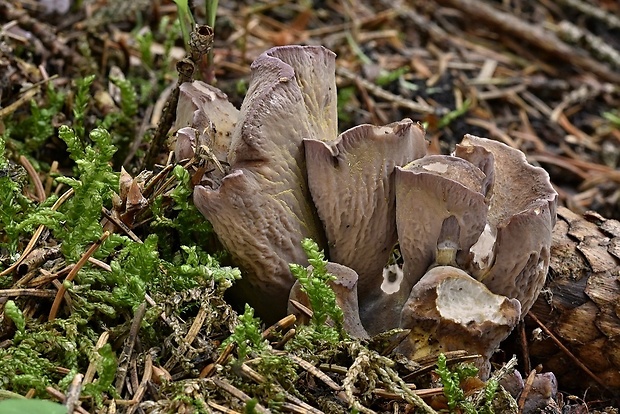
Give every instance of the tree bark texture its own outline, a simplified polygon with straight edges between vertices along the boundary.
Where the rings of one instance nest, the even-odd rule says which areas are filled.
[[[606,219],[595,213],[588,213],[582,217],[565,208],[559,208],[557,225],[554,230],[549,273],[545,287],[531,311],[568,349],[572,354],[590,370],[590,375],[582,369],[544,333],[528,337],[533,364],[542,364],[545,371],[553,371],[558,379],[560,389],[584,392],[589,388],[620,395],[620,221]],[[528,324],[529,332],[533,333],[534,326]]]

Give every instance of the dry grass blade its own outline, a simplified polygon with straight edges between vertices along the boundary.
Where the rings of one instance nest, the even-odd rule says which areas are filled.
[[[467,14],[471,18],[497,28],[502,31],[539,48],[559,58],[579,67],[583,70],[594,74],[610,82],[620,83],[620,74],[612,71],[600,63],[586,56],[563,42],[552,33],[541,28],[527,23],[511,14],[500,11],[480,1],[470,0],[438,0],[439,3],[456,8]]]
[[[120,394],[123,388],[128,370],[128,368],[142,320],[146,312],[146,304],[142,303],[135,312],[127,339],[125,340],[125,344],[122,352],[118,360],[118,369],[117,369],[115,385],[116,391]]]
[[[245,403],[251,400],[251,397],[242,391],[235,387],[224,379],[215,377],[210,379],[214,384],[223,390]],[[254,409],[260,414],[269,414],[270,410],[267,409],[260,404],[255,404]]]
[[[72,282],[75,277],[81,268],[85,265],[88,260],[109,236],[111,234],[106,231],[103,234],[82,256],[66,277],[65,282]],[[54,320],[59,309],[63,296],[67,290],[64,282],[58,291],[49,313],[48,320]]]

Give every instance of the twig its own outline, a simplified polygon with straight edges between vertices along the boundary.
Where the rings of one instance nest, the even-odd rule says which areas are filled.
[[[21,164],[26,170],[32,181],[34,185],[35,189],[36,196],[39,202],[45,201],[46,197],[45,190],[41,181],[40,177],[34,167],[30,162],[25,156],[21,155],[19,159]]]
[[[196,66],[198,65],[203,55],[209,51],[212,47],[213,41],[213,30],[207,25],[196,26],[190,35],[190,51],[186,57],[177,63],[176,68],[179,76],[175,87],[169,97],[164,108],[162,117],[159,122],[157,128],[147,155],[144,161],[143,167],[148,169],[152,168],[158,155],[176,118],[176,111],[180,93],[180,88],[181,84],[192,81]]]
[[[295,335],[297,331],[295,330],[297,329],[289,329],[282,337],[273,347],[276,349],[282,349],[286,343],[292,339]]]
[[[118,367],[115,384],[116,391],[120,394],[127,374],[128,367],[140,327],[141,322],[146,312],[146,303],[144,302],[137,308],[130,328],[129,335],[125,341],[124,347],[118,361]]]
[[[106,231],[96,242],[91,245],[89,249],[85,252],[67,276],[65,280],[67,282],[71,282],[75,277],[79,271],[84,265],[88,260],[108,237],[109,237],[110,233]],[[48,320],[50,321],[54,320],[59,309],[62,298],[65,293],[67,289],[63,283],[58,291],[49,313]]]
[[[143,243],[141,239],[123,222],[113,215],[106,207],[102,207],[102,212],[104,216],[123,231],[128,236],[135,242],[141,244]]]
[[[42,275],[35,278],[31,280],[28,284],[28,286],[34,288],[43,286],[52,281],[61,277],[66,274],[68,274],[75,265],[71,264],[64,267],[58,271],[54,273],[49,272],[44,269],[39,270]]]
[[[220,378],[213,378],[209,380],[217,386],[240,400],[246,404],[252,398],[225,380]],[[261,414],[270,414],[271,412],[260,404],[257,403],[254,407],[255,411]]]
[[[208,399],[207,403],[210,407],[222,412],[222,413],[227,414],[242,414],[229,408],[218,404]]]
[[[86,374],[84,375],[83,384],[88,384],[92,382],[95,374],[100,357],[97,351],[102,348],[107,342],[109,338],[109,331],[104,331],[99,337],[97,342],[94,347],[92,355],[93,356],[86,371]]]
[[[134,403],[127,411],[127,414],[133,414],[139,406],[139,402],[140,403],[146,391],[147,384],[151,379],[153,370],[152,369],[152,356],[147,353],[146,355],[144,368],[143,375],[142,379],[132,399]]]
[[[67,390],[66,394],[65,405],[68,413],[73,413],[78,406],[82,388],[82,381],[84,377],[81,373],[77,373],[74,377],[70,385]]]
[[[30,89],[14,102],[4,108],[0,109],[0,119],[6,118],[9,115],[17,110],[19,107],[27,102],[31,101],[33,97],[37,94],[38,90],[36,89]]]
[[[111,272],[112,270],[111,266],[103,261],[95,258],[93,257],[91,257],[88,259],[89,263],[90,263],[102,269],[107,272]]]
[[[298,301],[291,299],[288,301],[299,311],[310,319],[311,319],[313,315],[313,311]]]
[[[53,290],[48,289],[42,290],[44,289],[32,289],[25,288],[21,289],[0,289],[0,297],[14,297],[25,296],[38,297],[51,298],[56,296],[57,292]]]
[[[202,304],[193,322],[184,339],[184,342],[190,347],[192,343],[201,329],[204,322],[207,318],[208,314],[208,310],[207,309],[208,307],[207,302]]]
[[[165,176],[175,167],[172,165],[167,165],[165,168],[152,178],[149,180],[142,192],[143,196],[148,197],[154,189],[156,184],[165,178]],[[150,197],[150,199],[154,199],[156,197]]]
[[[536,369],[531,370],[525,382],[523,391],[522,391],[517,403],[518,409],[520,414],[523,413],[523,409],[528,396],[530,392],[537,373]]]
[[[518,332],[519,342],[521,348],[522,356],[523,360],[524,372],[529,372],[531,369],[531,361],[529,355],[529,348],[525,328],[525,324],[522,319],[519,323],[517,328]]]
[[[274,385],[278,392],[284,394],[286,399],[295,405],[290,408],[299,407],[304,409],[306,414],[324,414],[323,412],[311,406],[283,389],[278,383],[272,385]],[[250,379],[260,384],[264,384],[267,381],[265,377],[260,374],[247,365],[248,364],[242,363],[240,369],[241,373],[248,377]]]
[[[605,389],[608,390],[607,384],[606,384],[587,367],[567,348],[562,343],[531,311],[527,315],[535,321],[539,326],[560,349],[581,369],[591,378]]]
[[[570,64],[578,67],[585,72],[590,72],[610,82],[620,83],[620,74],[612,71],[601,63],[594,60],[563,42],[553,33],[545,30],[539,26],[528,23],[508,13],[500,11],[482,1],[468,0],[436,0],[440,4],[458,9],[466,15],[468,19],[492,26],[507,34],[515,37],[533,45],[542,50]]]
[[[215,368],[219,365],[223,365],[232,352],[235,346],[235,344],[231,342],[226,347],[219,356],[213,363],[207,365],[199,374],[199,378],[209,378],[212,374],[216,372]]]
[[[54,397],[59,401],[64,404],[66,400],[65,394],[64,394],[58,390],[50,386],[49,385],[46,389],[47,393]],[[90,414],[85,409],[79,406],[74,407],[74,412],[76,411],[80,414]]]
[[[274,324],[265,330],[262,334],[262,339],[268,339],[275,330],[282,331],[293,325],[296,321],[295,315],[291,314],[278,321]]]
[[[327,375],[319,369],[312,364],[297,356],[292,354],[286,355],[302,368],[322,381],[330,388],[334,391],[341,393],[343,389],[343,387],[334,381]],[[343,395],[337,395],[344,401],[349,402],[345,394],[341,394]]]
[[[410,390],[415,394],[423,398],[426,398],[436,396],[443,395],[444,391],[444,387],[438,387],[434,388],[423,389],[415,390],[417,389]],[[373,394],[379,397],[389,399],[395,399],[404,400],[400,394],[394,393],[381,388],[377,388],[373,390]]]

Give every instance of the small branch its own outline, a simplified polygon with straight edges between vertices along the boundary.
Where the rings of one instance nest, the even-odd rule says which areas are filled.
[[[607,67],[561,41],[554,33],[545,30],[539,26],[525,22],[511,14],[500,11],[482,1],[468,0],[436,0],[440,4],[460,10],[469,20],[495,27],[506,34],[522,40],[566,62],[579,68],[585,72],[590,72],[610,82],[620,83],[620,73],[612,71]]]
[[[523,413],[523,409],[528,396],[532,388],[533,383],[536,377],[537,371],[535,370],[531,370],[525,382],[523,391],[522,391],[520,396],[518,402],[517,401],[519,413]]]
[[[147,155],[143,164],[143,169],[152,169],[155,163],[157,156],[166,140],[169,131],[176,119],[176,113],[179,97],[181,84],[192,81],[196,66],[199,65],[203,55],[211,49],[213,44],[213,31],[208,25],[199,25],[195,29],[190,35],[190,51],[187,56],[176,64],[178,75],[177,83],[167,101]]]
[[[539,326],[560,349],[581,369],[591,378],[605,389],[608,390],[607,384],[606,384],[578,359],[551,331],[530,311],[527,315],[535,321]]]
[[[75,277],[79,271],[105,240],[109,237],[110,233],[106,231],[96,242],[92,244],[90,248],[85,252],[67,276],[64,282],[71,282]],[[55,319],[57,313],[61,303],[63,296],[67,290],[64,283],[63,283],[59,289],[56,296],[49,313],[48,320],[51,321]]]
[[[245,403],[251,400],[251,397],[246,394],[242,391],[235,387],[224,379],[216,378],[212,378],[211,381],[217,386],[240,400]],[[272,412],[261,405],[257,403],[254,407],[255,411],[261,414],[269,414]]]
[[[144,396],[148,382],[151,380],[153,369],[152,360],[152,356],[147,353],[146,356],[144,368],[143,375],[142,379],[132,399],[134,403],[127,411],[127,414],[133,414],[138,408],[141,401]]]
[[[73,413],[79,406],[79,399],[81,394],[82,388],[82,381],[84,377],[81,373],[77,373],[74,377],[66,393],[65,405],[68,413]]]
[[[125,345],[118,361],[118,367],[115,385],[116,390],[120,395],[124,384],[128,369],[128,367],[140,327],[141,322],[146,312],[146,304],[144,301],[136,311],[130,328],[129,335],[125,341]]]
[[[45,289],[47,290],[39,289],[31,289],[26,288],[22,289],[0,289],[0,297],[14,297],[25,296],[38,297],[51,298],[56,296],[57,292],[53,290]]]

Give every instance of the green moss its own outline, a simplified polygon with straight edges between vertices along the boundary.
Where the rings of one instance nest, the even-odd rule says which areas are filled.
[[[325,341],[336,344],[343,339],[348,337],[343,327],[344,314],[337,303],[335,293],[327,283],[337,278],[327,272],[327,262],[323,252],[319,250],[318,246],[312,239],[303,239],[302,244],[313,270],[309,270],[303,266],[295,264],[290,264],[290,268],[293,275],[299,282],[303,292],[307,294],[313,313],[310,323],[310,330],[303,330],[297,337],[301,339],[306,333],[312,341]],[[334,323],[333,327],[326,323],[329,319]]]

